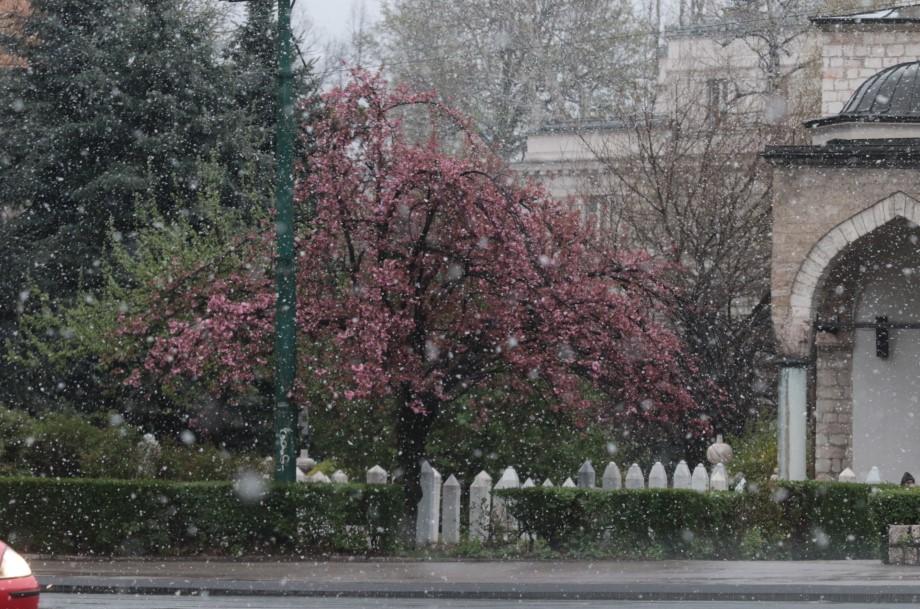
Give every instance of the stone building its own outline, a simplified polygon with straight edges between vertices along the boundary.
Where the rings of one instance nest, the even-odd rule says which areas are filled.
[[[774,167],[772,290],[772,315],[782,357],[779,393],[781,477],[829,479],[850,466],[861,480],[872,466],[878,466],[884,480],[897,482],[905,471],[920,473],[920,235],[920,6],[815,19],[822,59],[821,106],[824,117],[805,123],[811,134],[811,145],[770,147],[763,154]]]
[[[23,15],[27,14],[29,7],[27,0],[0,0],[0,32],[14,30],[17,26],[17,20]],[[18,58],[9,56],[0,50],[0,69],[21,66],[23,62]]]

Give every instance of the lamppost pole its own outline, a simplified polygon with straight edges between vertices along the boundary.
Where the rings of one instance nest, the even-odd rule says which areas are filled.
[[[295,132],[293,90],[291,11],[289,0],[278,0],[277,39],[277,120],[275,146],[276,184],[276,292],[275,341],[275,395],[274,420],[275,442],[275,465],[274,480],[281,482],[294,482],[296,478],[297,432],[297,411],[290,401],[294,383],[296,359],[295,323],[296,303],[293,194],[293,152]]]

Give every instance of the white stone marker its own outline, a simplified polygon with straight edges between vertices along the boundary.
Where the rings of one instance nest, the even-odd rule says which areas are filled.
[[[507,501],[504,497],[494,496],[492,502],[493,523],[502,530],[508,531],[517,529],[517,524],[507,509]],[[494,490],[517,488],[521,487],[519,477],[516,471],[513,467],[509,466],[504,471],[498,482],[495,485]]]
[[[681,460],[676,467],[673,477],[673,488],[678,489],[691,489],[691,473],[687,464],[684,460]]]
[[[441,475],[426,460],[422,462],[420,481],[422,496],[418,504],[416,530],[416,546],[421,547],[436,544],[438,540],[440,513]]]
[[[872,466],[866,478],[866,484],[881,484],[882,480],[881,481],[880,471],[877,466]]]
[[[713,468],[712,474],[710,478],[710,489],[713,491],[728,491],[728,486],[727,473],[723,463],[716,463]]]
[[[622,488],[622,476],[619,468],[615,462],[609,462],[604,471],[602,477],[602,488],[608,490],[617,490]]]
[[[838,477],[838,482],[856,482],[857,478],[855,472],[850,468],[848,467],[841,471]]]
[[[648,488],[667,488],[668,484],[667,475],[664,467],[661,462],[656,462],[650,471],[648,483]]]
[[[570,476],[569,478],[568,476],[562,485],[563,488],[576,488],[577,485],[575,483]]]
[[[378,465],[375,465],[366,472],[366,484],[373,485],[386,484],[388,475],[384,469]]]
[[[339,484],[346,484],[350,481],[346,473],[340,469],[335,471],[331,478],[331,482]]]
[[[743,475],[737,483],[734,489],[736,493],[743,493],[746,489],[747,483],[746,479]]]
[[[541,486],[547,488],[555,487],[551,479],[547,478],[542,484]]]
[[[578,471],[578,476],[577,474],[578,481],[577,486],[581,488],[594,488],[596,484],[596,473],[590,460],[586,460],[582,465]]]
[[[535,483],[533,479],[529,477],[528,477],[523,484],[521,488],[531,488],[535,487]]]
[[[702,464],[698,464],[693,471],[691,479],[691,489],[700,492],[707,492],[709,489],[709,477],[705,468]]]
[[[307,477],[306,481],[310,483],[329,483],[331,482],[330,478],[320,471]]]
[[[641,489],[645,487],[645,481],[644,476],[638,464],[634,463],[628,469],[625,480],[625,489]]]
[[[443,543],[452,545],[460,542],[460,520],[461,498],[461,489],[459,481],[452,474],[443,485],[442,490],[443,497],[442,510],[442,539]]]
[[[482,471],[475,477],[470,489],[470,510],[469,514],[470,530],[470,539],[484,541],[488,539],[490,526],[492,479],[487,472]]]

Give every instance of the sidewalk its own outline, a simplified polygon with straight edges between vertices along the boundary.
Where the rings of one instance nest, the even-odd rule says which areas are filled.
[[[255,562],[216,560],[71,560],[31,557],[31,564],[46,593],[56,592],[166,594],[263,595],[489,599],[676,600],[745,600],[871,602],[920,602],[920,568],[886,566],[877,561],[818,561],[796,562],[764,561],[661,561],[651,562],[569,561],[561,562],[385,561]]]

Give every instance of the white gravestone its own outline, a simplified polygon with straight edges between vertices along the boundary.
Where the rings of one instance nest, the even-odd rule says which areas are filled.
[[[693,471],[691,479],[691,489],[700,492],[707,492],[709,489],[709,477],[705,468],[702,464],[698,464]]]
[[[609,462],[605,468],[602,478],[602,488],[608,490],[617,490],[622,488],[622,476],[619,468],[615,462]]]
[[[596,481],[596,473],[590,460],[586,460],[582,465],[578,471],[578,487],[583,488],[594,488]]]
[[[422,496],[417,507],[416,538],[416,546],[421,547],[436,544],[438,540],[440,513],[441,476],[427,460],[422,462],[420,481]]]
[[[482,471],[475,477],[470,489],[470,540],[487,541],[490,531],[490,519],[492,499],[492,479],[487,472]]]
[[[848,467],[841,471],[838,477],[838,482],[856,482],[857,478],[855,472],[850,468]]]
[[[517,524],[507,509],[507,499],[495,495],[492,501],[493,524],[502,530],[507,531],[516,530]],[[495,485],[494,490],[520,488],[520,483],[519,476],[514,468],[509,465],[504,471],[498,482]]]
[[[714,465],[710,479],[710,489],[713,491],[728,491],[728,486],[727,473],[723,463],[718,463]]]
[[[661,462],[656,462],[650,471],[648,483],[648,488],[667,488],[668,484],[667,475],[663,465]]]
[[[645,487],[645,481],[643,473],[638,464],[634,463],[629,468],[626,475],[625,484],[625,489],[641,489]]]
[[[375,485],[386,484],[387,480],[387,473],[383,468],[378,465],[375,465],[366,472],[366,482],[370,485]]]
[[[459,482],[452,474],[443,485],[442,492],[442,537],[443,543],[452,545],[460,542],[460,520],[461,498],[461,488]]]
[[[675,469],[673,477],[673,488],[678,489],[691,489],[691,473],[687,464],[685,461],[681,460]]]

